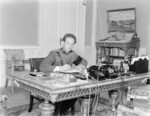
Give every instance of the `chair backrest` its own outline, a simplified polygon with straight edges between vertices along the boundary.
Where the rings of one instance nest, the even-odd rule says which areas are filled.
[[[5,56],[6,66],[6,73],[12,73],[12,68],[13,70],[13,71],[22,70],[24,70],[24,62],[25,58],[24,55],[24,51],[21,49],[4,49]]]
[[[40,72],[39,68],[41,63],[45,58],[31,58],[29,59],[30,63],[30,70],[32,73],[35,69],[37,72]]]

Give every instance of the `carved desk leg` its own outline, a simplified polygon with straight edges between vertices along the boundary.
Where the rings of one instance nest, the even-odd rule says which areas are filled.
[[[89,112],[90,112],[90,108],[92,100],[93,99],[89,99],[89,97],[84,97],[83,99],[82,97],[82,101],[81,110],[82,116],[88,116]]]
[[[45,102],[40,104],[39,107],[41,110],[41,116],[53,116],[54,111],[54,107],[51,103],[50,105],[48,100],[45,100]]]
[[[11,82],[11,92],[14,93],[15,91],[14,79],[12,79]]]
[[[110,102],[112,109],[112,114],[111,115],[115,116],[116,114],[116,107],[118,103],[119,96],[119,92],[117,91],[115,91],[111,93],[110,98]],[[111,113],[111,112],[110,111],[110,113]],[[110,115],[110,114],[109,113],[109,115]]]
[[[127,88],[120,88],[119,91],[119,104],[123,105],[121,104],[127,105],[126,96],[127,98],[127,91],[126,93]]]
[[[130,95],[131,91],[131,87],[129,85],[127,95],[127,105],[129,108],[133,108],[133,97],[132,99]]]
[[[121,88],[117,91],[115,91],[111,93],[110,98],[110,103],[112,107],[113,115],[115,116],[116,114],[116,107],[119,103],[120,104],[122,105],[122,104],[126,105],[127,104],[125,100],[126,98],[127,93],[126,92],[126,88]]]

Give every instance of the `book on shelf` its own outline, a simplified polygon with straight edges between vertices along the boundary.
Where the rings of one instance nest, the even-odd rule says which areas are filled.
[[[105,55],[105,48],[101,48],[100,53],[101,55]]]
[[[113,48],[113,54],[111,55],[115,56],[118,56],[118,49],[117,48]]]
[[[113,65],[118,66],[120,66],[120,63],[124,61],[124,59],[114,59],[113,61]]]
[[[113,56],[113,48],[111,48],[110,51],[110,55]]]
[[[124,57],[125,55],[125,54],[124,50],[123,50],[119,48],[101,48],[101,49],[98,53],[102,56],[109,56],[114,57],[112,56],[116,57],[114,56],[119,57]]]
[[[124,54],[124,50],[120,49],[119,50],[119,54],[117,55],[122,57],[126,54]]]

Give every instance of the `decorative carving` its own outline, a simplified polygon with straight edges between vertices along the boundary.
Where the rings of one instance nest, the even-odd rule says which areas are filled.
[[[113,92],[110,97],[110,103],[112,107],[112,111],[116,112],[114,111],[116,111],[117,100],[119,97],[119,92],[117,91],[115,92]]]
[[[143,79],[147,77],[148,77],[149,74],[139,74],[139,75],[128,77],[130,78],[122,78],[112,79],[111,81],[107,80],[109,81],[100,82],[102,81],[97,82],[93,82],[93,83],[81,86],[76,89],[76,86],[74,89],[68,88],[62,88],[60,92],[60,90],[49,90],[41,84],[41,86],[36,84],[37,83],[27,81],[25,81],[29,79],[27,79],[25,80],[20,77],[14,79],[19,83],[20,87],[35,94],[36,95],[40,96],[53,102],[66,100],[69,99],[77,97],[79,97],[91,94],[98,93],[96,92],[111,90],[120,88],[124,87],[133,86],[141,84]]]
[[[25,72],[21,74],[21,72],[15,72],[17,73],[13,74],[14,79],[20,84],[20,87],[28,91],[45,99],[46,99],[46,101],[40,105],[41,111],[42,116],[50,116],[53,114],[54,106],[53,106],[47,102],[49,101],[56,102],[79,97],[96,93],[103,91],[112,90],[125,87],[138,85],[141,84],[143,79],[148,78],[150,77],[150,73],[140,74],[131,76],[121,77],[115,79],[93,82],[94,81],[89,81],[89,83],[83,85],[77,86],[71,86],[66,88],[56,89],[52,89],[51,86],[47,86],[42,84],[44,83],[38,81],[38,84],[35,80],[28,77],[29,76],[28,73],[30,72]],[[84,115],[86,115],[88,110],[87,109],[89,102],[92,102],[88,99],[84,99],[86,100],[83,100],[83,105],[85,108],[86,109],[82,109]],[[111,96],[115,99],[116,96]]]
[[[12,85],[10,86],[12,86],[11,90],[12,90],[13,93],[15,90],[14,80],[12,76],[8,75],[11,74],[13,74],[15,70],[16,71],[23,71],[24,69],[24,62],[23,64],[24,57],[24,53],[22,49],[6,49],[4,50],[5,54],[6,68],[6,83],[5,87],[9,86],[8,85],[8,80],[11,80]]]
[[[50,95],[52,96],[50,97],[52,102],[56,102],[58,97],[58,94],[52,94],[54,95]]]
[[[11,70],[11,67],[14,66],[14,69],[15,71],[22,70],[20,71],[24,70],[24,61],[23,63],[24,57],[24,53],[22,49],[6,49],[8,50],[4,50],[6,55],[6,60],[7,62],[6,63],[8,67],[7,67],[9,71],[9,67]],[[13,65],[12,64],[13,62]]]
[[[90,100],[87,96],[87,98],[84,98],[82,99],[81,112],[83,116],[88,116],[89,113],[91,108],[92,99],[90,97]]]
[[[53,116],[54,110],[54,106],[51,104],[49,104],[48,100],[45,100],[45,102],[39,105],[39,107],[41,110],[41,116]]]

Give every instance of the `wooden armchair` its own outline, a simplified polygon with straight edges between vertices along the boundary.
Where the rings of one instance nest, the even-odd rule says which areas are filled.
[[[14,80],[12,76],[9,76],[13,73],[15,72],[13,71],[20,71],[24,70],[24,59],[25,61],[24,55],[24,51],[21,49],[4,49],[5,57],[5,63],[6,61],[5,65],[6,77],[6,81],[5,88],[8,87],[8,83],[9,79],[11,81],[12,91],[13,93],[15,89],[14,84]]]

